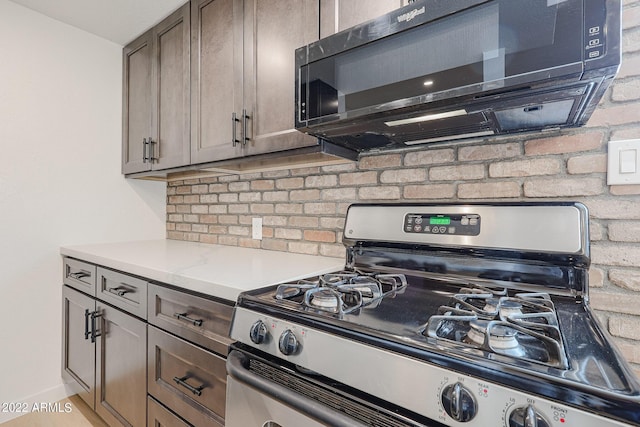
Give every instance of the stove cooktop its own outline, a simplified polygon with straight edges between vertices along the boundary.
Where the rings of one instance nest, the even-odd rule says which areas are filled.
[[[507,366],[517,371],[546,375],[592,387],[630,394],[633,388],[593,320],[591,313],[573,297],[528,291],[525,283],[513,288],[492,284],[424,277],[410,274],[392,274],[346,270],[320,277],[315,277],[242,294],[238,302],[239,306],[267,312],[279,318],[294,319],[298,323],[368,343],[372,342],[415,357],[425,351],[450,357],[454,355],[468,363],[494,367]]]

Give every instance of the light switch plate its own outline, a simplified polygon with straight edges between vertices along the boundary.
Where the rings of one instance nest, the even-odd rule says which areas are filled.
[[[256,218],[252,218],[252,238],[258,240],[262,240],[262,218],[258,217]]]
[[[610,141],[608,144],[608,157],[607,180],[607,185],[619,185],[640,184],[640,139],[629,139],[631,140]]]

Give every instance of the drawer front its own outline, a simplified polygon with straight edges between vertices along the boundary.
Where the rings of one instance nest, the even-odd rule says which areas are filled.
[[[226,390],[226,372],[225,359],[149,325],[148,330],[148,393],[176,413],[180,414],[186,421],[196,427],[216,425],[224,425]]]
[[[92,296],[96,296],[96,266],[85,262],[70,258],[64,256],[63,261],[63,283],[73,288]]]
[[[147,406],[148,410],[147,423],[147,427],[190,427],[190,425],[168,410],[154,399],[152,397],[148,397],[148,401]]]
[[[227,304],[195,296],[153,284],[149,284],[149,298],[148,319],[149,323],[171,332],[189,341],[194,342],[202,346],[225,356],[228,352],[228,346],[232,342],[228,335],[234,306],[231,302]]]
[[[140,318],[146,319],[147,309],[147,281],[118,272],[100,267],[97,268],[97,288],[96,297]]]

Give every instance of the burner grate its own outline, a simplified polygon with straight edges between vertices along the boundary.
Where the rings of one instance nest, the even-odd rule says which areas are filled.
[[[554,305],[547,293],[520,293],[510,297],[505,289],[493,289],[481,287],[474,288],[463,288],[451,298],[449,305],[438,308],[438,315],[431,316],[422,329],[422,334],[441,341],[482,350],[486,352],[507,357],[536,363],[565,370],[570,368],[566,355]]]
[[[325,313],[341,316],[355,312],[364,307],[374,308],[378,306],[385,297],[390,297],[403,292],[407,285],[406,277],[401,274],[369,274],[356,271],[352,272],[331,273],[320,276],[315,280],[304,280],[294,283],[279,285],[276,291],[275,299],[294,302],[306,308]]]

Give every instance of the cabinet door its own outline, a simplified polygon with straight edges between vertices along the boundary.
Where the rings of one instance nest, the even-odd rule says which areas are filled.
[[[243,0],[193,0],[191,4],[192,19],[191,70],[191,113],[192,117],[191,132],[191,163],[194,164],[237,157],[243,155],[242,144],[233,140],[240,140],[242,104],[242,53],[243,45],[242,22]]]
[[[380,16],[393,10],[408,4],[408,0],[321,0],[321,37],[325,37],[332,34],[336,33]]]
[[[109,425],[142,426],[146,425],[146,327],[145,323],[119,310],[98,302],[97,310],[101,315],[98,328],[100,334],[96,345],[96,411]]]
[[[153,150],[155,160],[152,164],[152,169],[160,169],[188,165],[190,160],[190,53],[190,9],[189,2],[154,27],[154,56],[153,63],[154,67],[153,76],[155,88],[153,102],[153,120],[152,125],[155,136]]]
[[[249,40],[245,46],[244,108],[248,111],[246,153],[250,155],[278,151],[317,144],[318,139],[294,130],[295,99],[294,94],[295,71],[294,54],[295,49],[317,40],[319,36],[319,0],[245,0],[245,40]]]
[[[71,384],[73,389],[91,408],[95,408],[95,346],[89,338],[90,324],[90,315],[95,309],[95,300],[88,296],[64,285],[63,290],[63,335],[62,358],[62,376],[65,381]]]
[[[153,31],[150,30],[123,48],[123,129],[122,170],[124,174],[151,170],[151,163],[144,160],[144,153],[145,147],[142,141],[151,137],[152,127],[152,60],[153,54],[152,49]]]

